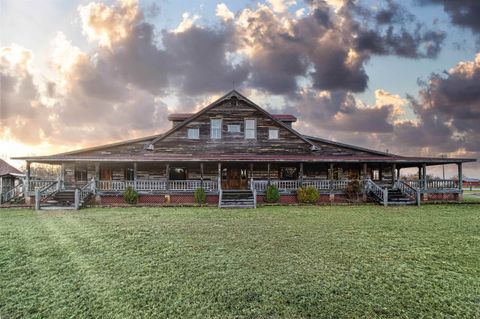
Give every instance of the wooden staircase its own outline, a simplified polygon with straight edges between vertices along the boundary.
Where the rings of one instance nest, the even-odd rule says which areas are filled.
[[[71,210],[75,209],[75,189],[64,189],[56,192],[48,199],[41,203],[41,210]]]
[[[369,200],[385,206],[394,205],[419,205],[419,200],[418,191],[406,185],[402,182],[396,182],[394,187],[389,186],[383,188],[379,185],[370,180],[367,180],[366,186],[365,190]]]
[[[401,190],[393,188],[389,188],[391,189],[388,189],[388,205],[415,205],[416,201],[408,197],[401,192]]]
[[[220,193],[219,208],[256,208],[256,202],[254,192],[251,190],[224,190]]]

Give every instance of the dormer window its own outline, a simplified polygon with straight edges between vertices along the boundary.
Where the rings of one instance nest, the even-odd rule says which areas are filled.
[[[275,128],[269,128],[269,133],[268,138],[271,139],[278,139],[279,137],[279,129]]]
[[[190,139],[199,139],[199,128],[188,128],[187,135],[189,140]]]
[[[256,137],[256,120],[254,119],[245,119],[245,139],[255,139]]]
[[[221,137],[222,129],[221,131],[222,125],[222,119],[211,119],[211,138],[214,139],[221,139]]]

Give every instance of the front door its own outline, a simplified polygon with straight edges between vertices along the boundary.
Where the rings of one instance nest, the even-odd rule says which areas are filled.
[[[225,189],[247,189],[248,187],[247,170],[246,168],[238,167],[229,167],[225,168],[226,172],[224,175],[225,179],[222,184],[224,184],[221,186]]]

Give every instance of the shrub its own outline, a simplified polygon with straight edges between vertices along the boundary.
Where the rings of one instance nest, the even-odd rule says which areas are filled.
[[[138,192],[134,189],[132,187],[128,186],[124,192],[123,195],[124,201],[129,204],[136,204],[138,201],[138,196],[139,198]]]
[[[278,189],[277,186],[273,185],[269,185],[268,187],[267,185],[265,196],[265,201],[269,203],[274,203],[278,202],[279,198],[280,198],[280,194]]]
[[[297,191],[297,198],[298,202],[303,203],[309,203],[313,204],[317,202],[320,196],[319,192],[318,191],[315,187],[311,186],[306,186],[308,187],[300,187]]]
[[[195,202],[201,205],[206,203],[206,193],[204,188],[201,187],[196,189],[194,194],[195,200]]]

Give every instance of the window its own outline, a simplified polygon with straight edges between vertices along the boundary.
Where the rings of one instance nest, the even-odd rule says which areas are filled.
[[[235,124],[233,125],[227,125],[227,128],[228,132],[235,133],[239,133],[240,131],[240,126],[239,124]]]
[[[187,132],[188,132],[188,139],[199,139],[199,128],[189,128]]]
[[[298,174],[297,167],[281,167],[280,170],[280,177],[281,179],[290,180],[296,179],[298,178]]]
[[[211,119],[211,138],[214,139],[221,139],[221,133],[222,123],[222,119]]]
[[[279,137],[279,130],[276,128],[269,128],[269,139],[278,139]]]
[[[246,119],[245,122],[245,138],[248,139],[255,139],[256,137],[256,120],[254,119]]]
[[[187,173],[186,168],[176,167],[172,167],[171,169],[170,167],[169,178],[171,180],[186,180],[187,176]]]
[[[87,181],[87,170],[86,166],[81,166],[79,167],[75,167],[75,173],[74,171],[75,181]]]

